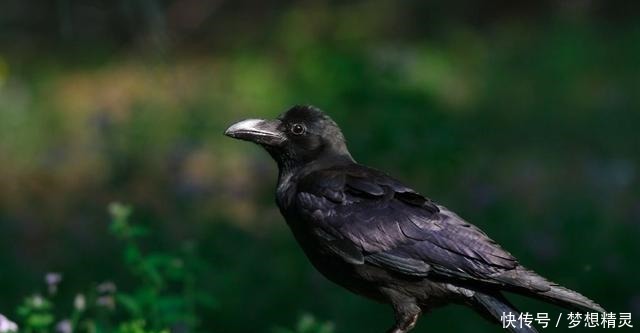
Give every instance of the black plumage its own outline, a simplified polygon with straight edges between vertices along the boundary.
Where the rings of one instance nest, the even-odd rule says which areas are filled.
[[[443,206],[439,205],[385,173],[356,163],[348,151],[343,135],[335,122],[319,109],[308,106],[295,106],[275,120],[246,120],[233,125],[224,133],[235,138],[251,141],[262,145],[278,163],[279,175],[276,199],[281,212],[303,250],[314,266],[329,279],[356,293],[393,305],[397,322],[388,332],[402,333],[412,329],[420,314],[447,303],[457,303],[470,306],[488,319],[497,321],[504,312],[518,313],[503,295],[504,290],[548,301],[572,309],[594,312],[605,312],[600,306],[582,295],[551,282],[520,265],[517,260],[479,229]],[[532,327],[509,328],[514,332],[536,332]]]

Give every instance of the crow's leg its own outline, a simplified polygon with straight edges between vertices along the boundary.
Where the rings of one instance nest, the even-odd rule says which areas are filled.
[[[396,313],[396,322],[394,326],[387,331],[387,333],[406,333],[413,329],[416,324],[420,314],[419,312],[412,314],[408,314],[406,313],[402,314]]]
[[[406,295],[392,290],[386,290],[382,292],[388,296],[394,309],[396,324],[386,332],[389,333],[406,333],[414,328],[421,313],[421,309],[417,304],[415,298]]]

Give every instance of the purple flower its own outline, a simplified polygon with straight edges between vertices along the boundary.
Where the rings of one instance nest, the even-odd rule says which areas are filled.
[[[117,289],[115,284],[113,282],[107,281],[102,283],[97,286],[97,290],[99,293],[106,294],[111,294],[115,293]]]
[[[57,291],[58,284],[62,281],[62,275],[59,273],[54,272],[50,272],[45,275],[45,281],[47,285],[49,294],[52,295],[56,293]]]
[[[101,296],[96,300],[96,304],[99,306],[101,306],[111,310],[115,309],[115,301],[113,297],[111,296]]]
[[[70,320],[66,319],[61,321],[56,324],[56,331],[60,333],[71,333],[73,332],[73,328]]]

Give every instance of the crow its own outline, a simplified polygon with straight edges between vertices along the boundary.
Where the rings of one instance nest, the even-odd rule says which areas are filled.
[[[434,308],[451,303],[469,306],[486,318],[514,332],[536,332],[535,328],[505,320],[520,314],[502,293],[511,292],[535,298],[578,311],[605,313],[603,308],[585,296],[549,281],[523,266],[510,254],[477,227],[469,223],[444,206],[438,204],[385,173],[357,163],[350,154],[340,128],[326,113],[312,106],[294,106],[274,120],[249,119],[234,124],[225,131],[225,135],[261,145],[277,163],[279,171],[276,193],[276,202],[295,238],[314,267],[328,279],[355,293],[392,306],[396,322],[387,332],[406,333],[414,327],[420,315]]]

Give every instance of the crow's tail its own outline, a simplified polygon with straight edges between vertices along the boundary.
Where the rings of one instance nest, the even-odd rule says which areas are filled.
[[[500,276],[500,279],[507,282],[512,285],[524,287],[524,289],[509,290],[523,295],[535,298],[558,305],[571,310],[576,310],[584,312],[597,312],[604,313],[605,311],[602,307],[593,301],[579,293],[547,280],[536,273],[523,267],[520,267]]]
[[[552,284],[549,291],[542,292],[538,292],[533,295],[532,296],[569,309],[573,309],[585,312],[595,312],[604,313],[605,311],[601,306],[588,298],[574,291],[556,284]]]
[[[508,330],[512,333],[537,333],[537,331],[532,325],[528,326],[523,322],[519,320],[520,313],[504,296],[499,293],[490,294],[478,292],[476,291],[474,295],[475,302],[474,307],[475,310],[492,321],[500,324],[504,328]]]

